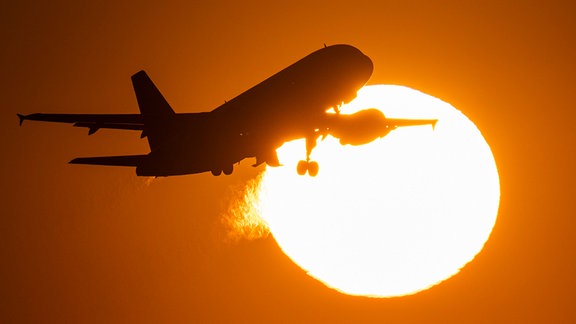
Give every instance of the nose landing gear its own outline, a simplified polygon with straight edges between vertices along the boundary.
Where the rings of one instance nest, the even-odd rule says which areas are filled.
[[[319,164],[315,161],[308,161],[300,160],[297,166],[297,172],[299,175],[303,175],[307,172],[311,177],[315,177],[318,173],[319,169]]]
[[[310,161],[310,155],[312,150],[316,145],[316,141],[318,136],[314,135],[306,138],[306,160],[300,160],[297,165],[297,172],[299,175],[303,175],[307,173],[312,177],[314,177],[318,174],[319,168],[319,164],[315,161]]]

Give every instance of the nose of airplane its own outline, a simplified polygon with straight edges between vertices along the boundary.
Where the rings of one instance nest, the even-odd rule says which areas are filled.
[[[365,75],[365,79],[368,80],[372,74],[373,72],[374,66],[372,60],[367,56],[363,54],[362,55],[361,63],[362,65],[362,71],[363,71]]]
[[[374,66],[372,60],[358,49],[354,48],[355,52],[354,54],[355,58],[355,62],[354,66],[357,72],[357,77],[359,77],[363,83],[367,82],[370,78],[374,70]]]

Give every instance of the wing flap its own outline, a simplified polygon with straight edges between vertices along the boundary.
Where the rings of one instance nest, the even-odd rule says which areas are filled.
[[[93,165],[116,166],[124,166],[135,167],[140,165],[147,157],[147,155],[128,155],[126,156],[117,156],[95,157],[84,157],[72,159],[69,163],[72,164],[84,164]]]

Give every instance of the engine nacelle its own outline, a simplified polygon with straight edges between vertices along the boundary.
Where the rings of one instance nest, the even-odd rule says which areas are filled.
[[[353,145],[361,145],[369,143],[388,134],[393,128],[386,122],[386,118],[380,110],[376,109],[366,109],[349,115],[343,114],[333,115],[329,128],[329,133],[333,136],[340,139],[340,143],[344,145],[348,144]]]

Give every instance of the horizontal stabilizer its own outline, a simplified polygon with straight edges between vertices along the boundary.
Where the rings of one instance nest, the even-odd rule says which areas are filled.
[[[75,164],[103,165],[108,166],[126,166],[135,167],[140,165],[147,157],[147,155],[130,155],[126,156],[118,156],[96,157],[89,157],[75,158],[68,163]]]
[[[103,123],[81,122],[77,122],[72,125],[75,127],[84,127],[89,128],[88,135],[92,135],[101,128],[113,129],[128,130],[136,130],[143,131],[144,129],[143,124],[133,124],[111,123]]]

